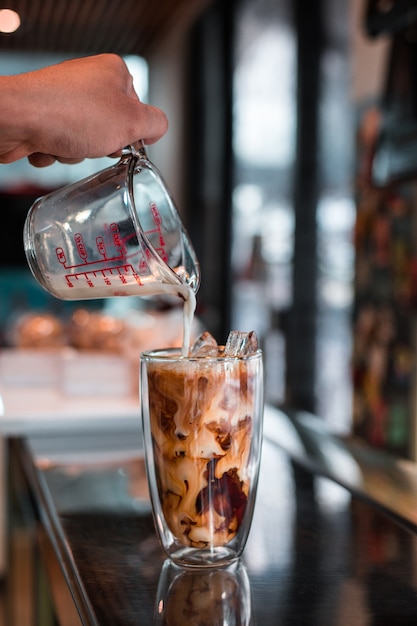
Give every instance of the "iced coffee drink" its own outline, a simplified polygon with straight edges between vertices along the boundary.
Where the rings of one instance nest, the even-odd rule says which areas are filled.
[[[206,333],[197,342],[188,357],[181,357],[179,351],[159,351],[142,355],[142,401],[148,472],[156,524],[161,534],[162,542],[171,557],[200,559],[214,563],[235,558],[243,548],[251,521],[259,464],[262,418],[262,357],[253,334],[238,334],[230,337],[226,347],[219,347]]]

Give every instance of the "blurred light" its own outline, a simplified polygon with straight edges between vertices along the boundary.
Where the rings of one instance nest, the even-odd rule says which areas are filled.
[[[235,206],[238,212],[248,216],[252,214],[256,214],[261,208],[263,200],[262,188],[258,185],[248,184],[240,184],[233,190],[233,198]]]
[[[295,116],[294,112],[295,84],[295,52],[294,37],[291,29],[275,21],[262,31],[262,36],[252,38],[245,48],[234,74],[234,106],[235,128],[233,143],[235,157],[243,163],[259,167],[279,167],[284,168],[292,164],[295,147]],[[256,32],[256,23],[251,25]]]
[[[353,291],[352,286],[348,283],[336,280],[337,279],[323,279],[320,284],[320,295],[324,302],[326,304],[331,307],[344,309],[351,306],[353,301]]]
[[[20,17],[18,13],[10,9],[0,9],[0,32],[5,33],[12,33],[16,31],[19,27],[21,23]]]
[[[321,198],[318,206],[317,219],[318,225],[321,230],[326,233],[331,233],[351,231],[354,227],[356,216],[356,208],[352,197],[328,195]]]
[[[139,98],[143,102],[147,102],[148,96],[148,86],[149,82],[148,75],[148,65],[145,59],[136,55],[128,55],[123,58],[133,79],[133,86]]]
[[[291,206],[276,202],[272,202],[265,206],[260,219],[261,223],[260,228],[263,239],[263,251],[265,260],[269,263],[290,263],[293,255],[295,219],[294,212]]]

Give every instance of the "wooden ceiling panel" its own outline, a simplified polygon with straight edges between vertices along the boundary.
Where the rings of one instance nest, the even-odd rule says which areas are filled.
[[[209,0],[161,0],[154,2],[147,0],[9,0],[5,3],[0,1],[0,8],[14,9],[21,17],[21,27],[13,34],[0,33],[0,50],[5,51],[59,52],[78,54],[95,54],[105,52],[114,52],[120,54],[138,54],[146,57],[171,30],[188,19],[192,19],[209,4]]]

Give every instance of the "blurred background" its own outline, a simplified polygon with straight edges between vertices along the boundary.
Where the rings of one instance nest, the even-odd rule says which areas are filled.
[[[70,58],[107,51],[122,54],[129,66],[140,98],[166,110],[170,124],[168,134],[148,151],[168,183],[200,260],[202,277],[197,310],[198,325],[224,343],[230,329],[255,330],[265,352],[267,401],[277,406],[292,407],[314,413],[340,435],[358,437],[376,447],[410,458],[416,458],[415,355],[414,323],[417,300],[417,241],[414,179],[417,171],[416,99],[417,2],[393,0],[162,0],[155,5],[139,0],[32,0],[8,0],[7,7],[19,14],[20,26],[13,32],[0,32],[0,74],[15,74]],[[172,304],[136,299],[64,303],[47,295],[36,284],[26,264],[22,242],[23,223],[31,203],[40,195],[99,170],[111,161],[106,159],[69,166],[58,164],[39,171],[24,161],[0,167],[0,356],[4,356],[0,385],[19,384],[10,376],[14,351],[67,347],[85,353],[108,352],[126,356],[126,338],[131,349],[128,359],[137,359],[141,347],[177,341],[181,320]],[[161,316],[170,316],[169,337]]]

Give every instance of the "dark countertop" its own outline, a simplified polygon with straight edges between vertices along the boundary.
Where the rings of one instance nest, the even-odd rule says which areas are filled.
[[[108,450],[88,454],[89,443],[85,440],[69,454],[60,454],[55,458],[45,452],[52,443],[39,439],[10,441],[10,457],[25,477],[35,510],[59,560],[83,623],[116,626],[164,624],[185,626],[254,624],[261,626],[397,626],[417,623],[417,539],[412,522],[401,511],[390,509],[386,494],[405,487],[401,481],[405,478],[410,511],[411,507],[410,467],[395,469],[394,481],[392,466],[379,473],[379,488],[363,479],[382,461],[371,456],[359,464],[342,441],[344,465],[340,461],[331,472],[331,452],[326,456],[324,435],[318,438],[321,455],[298,457],[300,450],[284,444],[286,429],[308,428],[308,420],[298,424],[296,416],[285,428],[282,414],[268,415],[257,501],[251,533],[239,569],[211,570],[197,576],[168,566],[153,529],[139,435],[136,443],[131,436],[126,446],[107,441]],[[315,423],[309,430],[311,438],[318,437]],[[251,622],[244,620],[250,602]],[[379,491],[386,495],[378,500]]]

